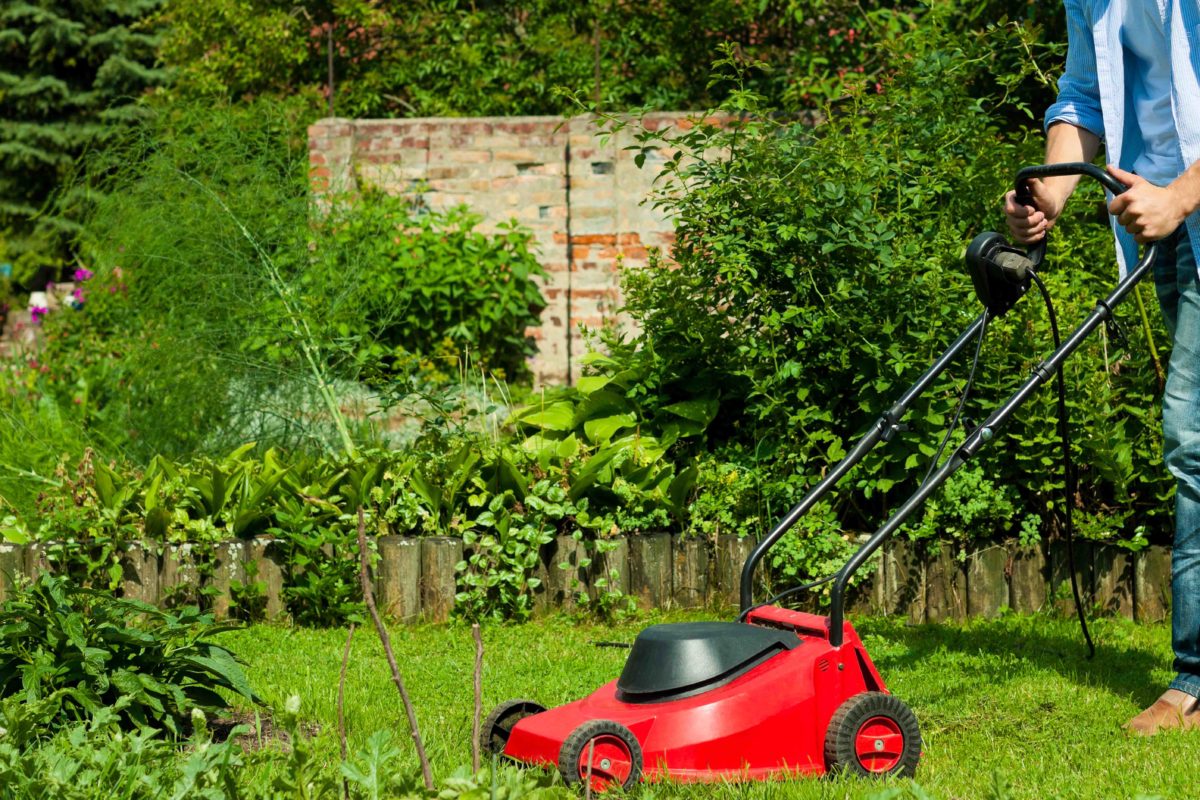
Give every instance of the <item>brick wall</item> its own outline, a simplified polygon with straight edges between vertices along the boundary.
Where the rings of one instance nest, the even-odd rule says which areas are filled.
[[[634,152],[623,149],[634,141],[627,131],[601,142],[591,118],[514,117],[490,118],[365,120],[325,119],[309,128],[310,162],[315,193],[354,190],[361,182],[402,194],[423,183],[429,189],[425,202],[437,210],[464,203],[484,217],[484,231],[513,218],[533,232],[547,276],[541,289],[548,302],[539,329],[530,330],[540,349],[531,366],[539,383],[561,383],[578,377],[583,346],[579,326],[594,327],[614,318],[620,303],[618,265],[645,266],[651,249],[671,246],[674,228],[663,213],[643,203],[662,162],[662,154],[649,153],[642,170],[634,165]],[[648,126],[687,125],[684,113],[659,114],[647,119]]]

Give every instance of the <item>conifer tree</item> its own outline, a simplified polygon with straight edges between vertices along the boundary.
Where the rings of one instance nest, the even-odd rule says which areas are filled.
[[[166,72],[155,64],[158,34],[148,21],[164,0],[11,0],[0,5],[0,260],[14,263],[17,277],[29,287],[53,278],[70,260],[70,242],[83,193],[65,195],[78,157],[145,111],[139,100],[148,90],[165,82]]]

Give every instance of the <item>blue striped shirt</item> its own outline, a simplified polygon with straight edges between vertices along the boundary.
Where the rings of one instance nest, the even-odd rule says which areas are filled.
[[[1130,73],[1145,68],[1145,60],[1130,58],[1122,42],[1122,30],[1128,4],[1146,2],[1156,6],[1162,22],[1170,68],[1171,111],[1178,140],[1182,169],[1200,159],[1200,3],[1195,0],[1065,0],[1068,28],[1068,51],[1066,68],[1058,83],[1058,99],[1046,112],[1046,126],[1061,121],[1089,130],[1104,141],[1107,162],[1131,171],[1144,149],[1135,111],[1135,86],[1144,85],[1147,76]],[[1118,259],[1123,273],[1136,258],[1137,244],[1113,218],[1112,224],[1118,243]],[[1200,212],[1189,215],[1186,224],[1200,264]]]

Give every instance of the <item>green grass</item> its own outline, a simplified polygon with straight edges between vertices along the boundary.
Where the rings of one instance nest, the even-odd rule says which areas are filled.
[[[1140,626],[1120,620],[1095,620],[1096,658],[1089,662],[1075,622],[1044,615],[947,625],[908,626],[894,619],[859,619],[856,625],[890,690],[913,707],[921,723],[926,748],[915,783],[808,779],[765,784],[641,787],[640,798],[736,797],[741,798],[1011,798],[1186,797],[1196,794],[1193,771],[1200,734],[1166,734],[1148,740],[1126,737],[1119,726],[1157,696],[1170,678],[1169,630],[1164,625]],[[484,713],[505,698],[528,697],[551,706],[576,699],[619,674],[627,650],[595,647],[595,640],[629,641],[650,621],[697,619],[695,614],[648,618],[612,627],[573,624],[564,620],[485,628]],[[473,645],[466,626],[393,627],[392,636],[403,677],[416,706],[424,740],[436,774],[445,775],[470,760]],[[226,643],[248,662],[253,684],[269,703],[281,705],[292,693],[302,696],[302,716],[321,727],[312,744],[333,765],[337,760],[336,692],[345,631],[258,626],[227,634]],[[372,731],[390,727],[404,738],[410,769],[416,770],[402,708],[374,630],[358,630],[348,673],[346,711],[351,747],[361,746]]]

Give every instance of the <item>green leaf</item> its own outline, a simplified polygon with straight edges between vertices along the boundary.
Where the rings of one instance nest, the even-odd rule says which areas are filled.
[[[247,700],[255,701],[257,697],[250,685],[241,666],[229,651],[219,646],[210,644],[205,647],[203,653],[189,656],[181,659],[185,662],[202,668],[222,685],[236,692]]]
[[[669,486],[667,494],[672,510],[677,519],[681,519],[685,516],[687,500],[695,486],[699,473],[698,468],[694,463],[674,477]]]
[[[171,519],[171,515],[162,506],[156,506],[146,512],[144,523],[145,535],[152,540],[160,541],[165,539]]]
[[[109,467],[101,462],[95,462],[94,467],[94,483],[101,505],[106,508],[112,508],[112,501],[115,495],[115,484],[119,479]]]
[[[435,515],[440,513],[442,507],[441,500],[441,493],[431,484],[426,479],[419,471],[414,471],[410,476],[410,485],[420,498]]]
[[[574,407],[570,402],[561,401],[542,408],[533,408],[516,416],[516,420],[524,424],[545,430],[560,431],[568,431],[573,427]]]
[[[664,411],[685,419],[707,426],[715,417],[718,407],[718,401],[714,398],[683,401],[671,404],[663,407]]]
[[[584,376],[578,379],[576,383],[576,388],[581,394],[586,395],[590,394],[608,385],[612,379],[609,375],[595,375],[593,376]]]
[[[577,455],[580,449],[580,443],[574,433],[557,443],[555,448],[555,452],[559,459],[565,460],[573,458]]]
[[[583,426],[585,434],[593,444],[602,445],[608,443],[615,433],[625,428],[636,425],[636,419],[633,414],[626,413],[601,418],[588,420]]]
[[[60,619],[62,628],[72,645],[79,649],[82,653],[87,646],[87,640],[84,630],[84,623],[82,615],[78,613],[71,613]]]

